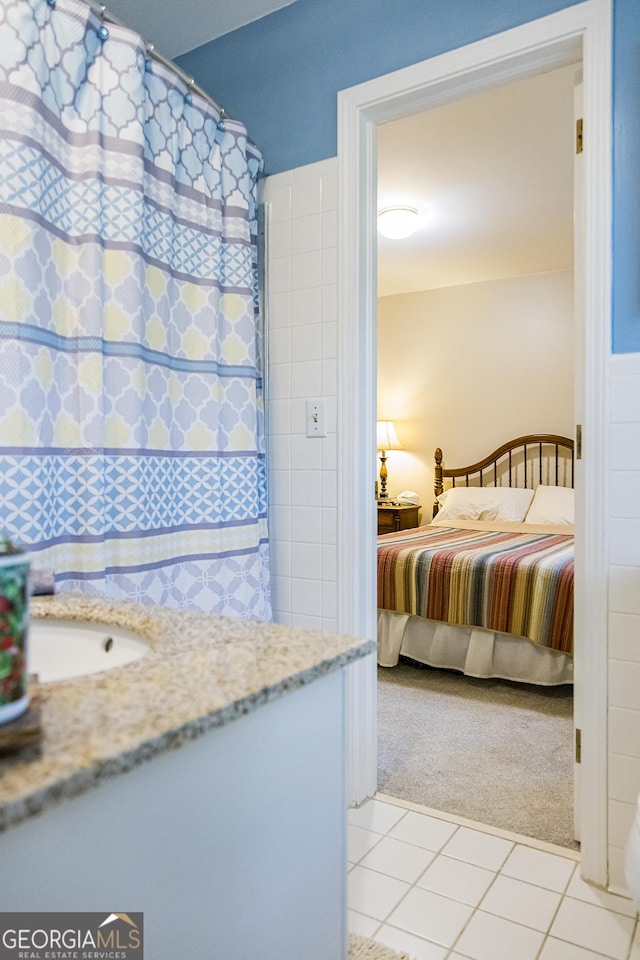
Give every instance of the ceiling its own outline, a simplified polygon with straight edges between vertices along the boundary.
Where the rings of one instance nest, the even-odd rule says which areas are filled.
[[[107,8],[128,26],[135,30],[148,42],[152,42],[160,53],[171,59],[251,22],[259,19],[278,9],[288,6],[296,0],[187,0],[179,3],[155,0],[105,0]]]
[[[574,84],[575,66],[569,66],[508,84],[423,113],[382,125],[378,131],[378,209],[400,202],[420,208],[422,225],[412,237],[402,240],[387,240],[378,233],[378,294],[382,296],[573,267]]]

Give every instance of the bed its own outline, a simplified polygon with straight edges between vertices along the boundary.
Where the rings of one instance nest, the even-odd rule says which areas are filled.
[[[521,682],[549,685],[573,683],[574,477],[573,440],[555,434],[534,434],[510,440],[478,462],[462,467],[446,468],[441,448],[435,450],[433,519],[426,526],[378,536],[378,663],[393,668],[401,656],[431,666],[453,669],[478,678],[497,677]]]

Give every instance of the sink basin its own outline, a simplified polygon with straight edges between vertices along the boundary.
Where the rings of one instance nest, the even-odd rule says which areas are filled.
[[[28,645],[28,668],[30,674],[37,674],[41,683],[59,681],[110,669],[130,663],[142,657],[149,649],[147,642],[136,633],[117,626],[87,621],[71,620],[48,620],[30,619]]]

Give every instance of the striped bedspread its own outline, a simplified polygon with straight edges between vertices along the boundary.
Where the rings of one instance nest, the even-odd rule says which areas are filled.
[[[450,623],[471,625],[513,634],[566,653],[573,653],[573,603],[574,537],[570,535],[479,530],[429,526],[383,536],[378,539],[378,607]]]

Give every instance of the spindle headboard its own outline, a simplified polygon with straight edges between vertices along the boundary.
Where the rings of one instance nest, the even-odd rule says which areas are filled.
[[[450,486],[504,486],[524,488],[534,488],[541,484],[570,487],[574,486],[574,439],[552,434],[534,434],[519,437],[505,443],[481,460],[468,466],[453,468],[443,467],[443,454],[441,448],[435,449],[435,465],[434,488],[435,500],[433,514],[434,518],[439,508],[437,497],[444,492],[446,480],[451,480]]]

